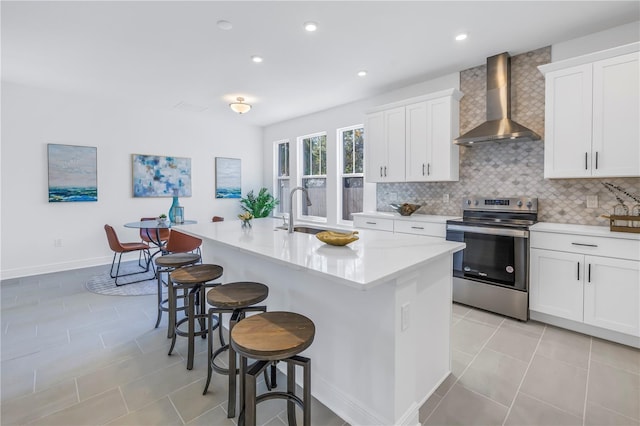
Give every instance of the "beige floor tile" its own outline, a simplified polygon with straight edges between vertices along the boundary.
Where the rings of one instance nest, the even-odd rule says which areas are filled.
[[[497,352],[485,348],[481,351],[461,377],[458,383],[469,389],[479,393],[505,406],[510,406],[513,400],[527,368],[527,363]]]
[[[439,403],[441,401],[442,397],[434,393],[429,398],[419,409],[419,421],[421,425],[424,424],[428,417],[432,414],[436,407]]]
[[[145,376],[122,386],[121,389],[129,410],[134,411],[150,403],[166,396],[178,389],[196,381],[203,377],[197,372],[187,370],[184,364],[180,362]]]
[[[491,326],[473,321],[467,320],[464,318],[451,327],[452,332],[451,341],[452,348],[473,355],[477,354],[483,346],[486,343],[496,330],[497,326]]]
[[[171,357],[167,356],[165,348],[145,354],[141,354],[87,373],[77,378],[79,396],[82,401],[110,389],[124,385],[156,371],[184,361],[179,357]]]
[[[545,425],[562,426],[582,426],[582,418],[571,414],[522,393],[519,393],[504,424],[506,426],[541,426]]]
[[[341,426],[344,422],[343,420],[321,403],[316,399],[312,397],[311,410],[311,425],[334,426]],[[297,425],[303,425],[303,417],[301,408],[296,406],[296,413]],[[286,404],[284,404],[285,410],[281,412],[278,416],[282,423],[286,425],[288,424],[287,419]],[[301,396],[300,391],[297,396]]]
[[[446,395],[424,424],[427,425],[467,426],[472,425],[501,425],[507,413],[507,407],[501,405],[483,396],[466,389],[460,385],[454,385],[450,392]]]
[[[451,369],[452,369],[451,373],[436,390],[434,393],[440,396],[444,396],[448,391],[456,382],[473,359],[475,356],[453,349],[452,350]]]
[[[79,426],[102,425],[126,414],[127,410],[121,395],[118,389],[114,389],[74,405],[45,417],[43,417],[32,423],[33,425],[52,426]]]
[[[533,335],[541,336],[546,327],[546,324],[533,320],[529,320],[525,322],[510,318],[506,317],[503,323],[503,327],[514,327],[518,329],[522,329]]]
[[[588,402],[594,403],[631,418],[635,420],[640,420],[640,375],[634,374],[624,370],[618,369],[596,361],[592,361],[590,366],[589,377],[589,383],[587,397]]]
[[[458,316],[463,317],[472,310],[472,308],[468,306],[456,303],[453,303],[452,308],[452,314]]]
[[[600,426],[604,425],[613,426],[636,426],[640,425],[639,421],[631,419],[613,411],[607,409],[596,404],[590,403],[586,403],[585,422],[585,426]]]
[[[588,366],[591,338],[587,336],[567,330],[549,326],[545,330],[540,342],[537,353],[545,356],[545,357],[563,361],[563,362],[572,364],[578,367],[586,369]]]
[[[540,339],[540,334],[535,330],[530,330],[526,328],[515,326],[509,323],[503,323],[500,327],[488,342],[486,347],[493,350],[523,361],[527,363],[531,360]]]
[[[176,411],[169,399],[165,397],[146,406],[136,411],[118,418],[107,424],[110,426],[150,426],[154,425],[171,426],[182,426],[184,423]]]
[[[593,338],[592,346],[591,359],[592,361],[596,361],[629,371],[633,373],[640,374],[640,349],[630,347],[596,338]]]
[[[228,419],[226,411],[220,406],[208,411],[202,415],[185,424],[189,426],[234,426],[237,424],[232,419]]]
[[[11,400],[5,400],[4,392],[1,408],[1,417],[3,425],[22,425],[70,406],[78,402],[75,381],[70,379],[41,392],[29,394],[19,398]],[[4,375],[2,380],[5,381]]]
[[[586,392],[587,370],[553,359],[540,355],[536,353],[526,374],[524,381],[520,390],[525,393],[544,402],[551,404],[576,416],[582,417]]]
[[[474,321],[493,326],[499,326],[503,322],[505,317],[477,309],[473,309],[463,317],[468,320]]]
[[[192,383],[169,394],[170,399],[185,423],[187,423],[204,414],[213,408],[222,405],[226,410],[228,397],[227,386],[227,377],[214,372],[212,378],[207,395],[202,395],[206,378],[206,376],[199,380]]]

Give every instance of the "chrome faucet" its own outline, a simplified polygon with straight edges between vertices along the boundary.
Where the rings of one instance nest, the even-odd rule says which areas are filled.
[[[292,189],[290,193],[289,216],[288,233],[294,233],[294,228],[293,205],[293,200],[294,194],[298,189],[304,192],[306,196],[306,200],[307,206],[311,206],[312,204],[309,197],[307,189],[303,187],[299,186]]]

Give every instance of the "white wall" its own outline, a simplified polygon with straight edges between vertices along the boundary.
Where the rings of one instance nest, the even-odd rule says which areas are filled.
[[[635,42],[640,41],[640,21],[636,21],[631,23],[581,37],[552,45],[552,61],[554,62],[570,58]]]
[[[291,178],[291,187],[295,186],[299,178],[293,162],[299,154],[296,145],[297,137],[313,133],[327,131],[327,186],[328,190],[327,209],[327,224],[336,225],[338,220],[337,198],[337,189],[338,183],[335,178],[337,174],[337,150],[336,129],[364,123],[365,110],[381,105],[450,88],[459,89],[459,72],[438,78],[388,92],[381,95],[335,107],[327,110],[268,126],[264,128],[263,139],[264,143],[263,180],[273,189],[274,158],[273,153],[273,142],[286,139],[290,140]],[[375,189],[375,184],[365,183],[364,211],[376,210]]]
[[[139,241],[137,230],[123,228],[124,223],[168,212],[172,198],[132,198],[132,154],[168,155],[192,158],[192,197],[180,198],[187,219],[209,222],[214,214],[233,221],[240,210],[238,200],[215,200],[215,157],[229,157],[242,159],[242,193],[262,187],[262,128],[244,124],[242,118],[229,112],[228,116],[216,117],[210,114],[174,110],[164,111],[147,109],[119,103],[2,82],[1,232],[1,278],[9,278],[95,265],[110,262],[112,254],[108,247],[103,226],[107,223],[113,226],[122,241]],[[98,170],[98,201],[82,203],[48,203],[48,192],[47,143],[97,146]],[[62,247],[54,248],[54,239],[62,239]]]

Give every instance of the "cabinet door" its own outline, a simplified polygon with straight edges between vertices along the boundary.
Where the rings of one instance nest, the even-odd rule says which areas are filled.
[[[585,256],[586,272],[584,292],[584,323],[640,337],[640,264],[636,261],[590,256]]]
[[[390,182],[403,182],[405,178],[405,107],[398,107],[384,112],[386,149],[386,164],[383,170],[383,181]]]
[[[384,130],[384,116],[383,112],[379,112],[367,115],[365,125],[365,133],[366,137],[365,150],[365,177],[368,182],[379,182],[384,181],[383,169],[386,164],[386,144]]]
[[[593,154],[594,158],[592,162],[593,176],[640,176],[640,134],[638,120],[640,116],[639,53],[637,52],[593,63]]]
[[[415,182],[427,180],[430,166],[427,150],[428,150],[427,125],[427,101],[406,106],[406,165],[405,176],[406,180]]]
[[[584,256],[576,254],[537,249],[530,249],[530,310],[582,322],[583,318],[583,288],[584,266]]]
[[[545,99],[546,103],[545,114],[545,123],[544,178],[587,177],[591,176],[592,112],[592,64],[587,64],[547,73],[546,78]]]
[[[427,180],[432,181],[445,181],[458,180],[459,158],[459,146],[453,143],[453,127],[452,122],[457,122],[454,118],[458,113],[452,109],[452,101],[450,97],[431,100],[427,104]]]

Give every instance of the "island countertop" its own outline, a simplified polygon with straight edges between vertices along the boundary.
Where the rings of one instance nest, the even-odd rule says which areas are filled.
[[[427,263],[441,255],[453,253],[466,247],[463,243],[444,241],[440,238],[393,233],[373,230],[359,230],[359,240],[342,247],[328,245],[318,240],[315,235],[298,232],[290,234],[285,230],[275,228],[282,225],[281,220],[269,218],[253,219],[251,228],[242,228],[240,222],[236,220],[212,223],[202,223],[175,228],[200,238],[213,240],[230,248],[244,252],[266,257],[273,261],[295,269],[303,269],[311,273],[318,274],[337,282],[364,290],[369,289]]]

